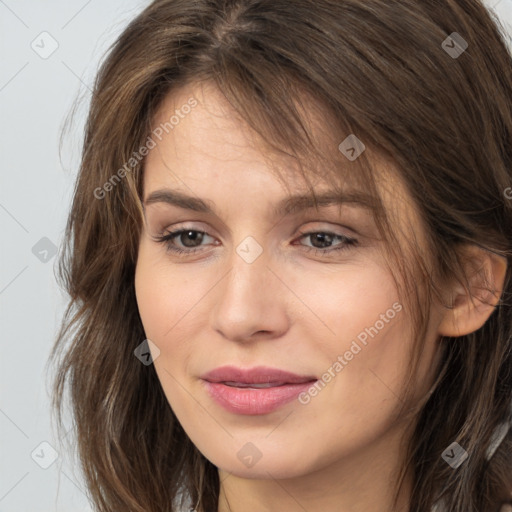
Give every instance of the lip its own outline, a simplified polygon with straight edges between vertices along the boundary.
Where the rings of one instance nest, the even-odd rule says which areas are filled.
[[[307,376],[295,374],[284,370],[261,366],[245,369],[232,366],[221,366],[201,376],[202,379],[211,382],[238,382],[248,384],[274,383],[279,384],[298,384],[317,380],[317,377],[311,375]]]
[[[261,366],[245,369],[229,366],[224,366],[215,369],[201,376],[202,383],[211,398],[230,412],[238,414],[253,415],[267,414],[293,400],[302,392],[307,390],[318,379],[313,376],[298,375],[287,371]],[[269,384],[269,387],[261,388],[250,387],[251,384],[258,385]]]

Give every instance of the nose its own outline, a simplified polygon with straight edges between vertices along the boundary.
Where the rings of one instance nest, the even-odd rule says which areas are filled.
[[[258,339],[270,339],[282,336],[289,327],[289,319],[287,313],[287,302],[292,294],[284,283],[277,264],[272,262],[269,253],[264,250],[252,261],[255,254],[251,254],[256,248],[250,245],[244,247],[242,243],[232,254],[228,263],[229,269],[215,288],[214,297],[214,306],[211,313],[211,324],[216,332],[226,339],[238,342],[249,342]]]

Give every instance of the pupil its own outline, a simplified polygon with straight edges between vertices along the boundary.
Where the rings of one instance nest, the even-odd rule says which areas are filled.
[[[185,236],[185,235],[193,240],[195,237],[197,242],[197,238],[199,238],[199,243],[201,242],[203,234],[196,231],[187,231],[182,233],[181,237],[181,241],[185,246],[190,247],[195,247],[193,243],[190,245],[186,243],[188,242],[184,242]],[[193,234],[192,235],[192,236],[189,235]]]
[[[323,239],[324,243],[326,238],[329,244],[333,242],[332,241],[333,236],[328,234],[318,233],[313,236],[313,246],[315,246],[315,244],[314,240],[319,239],[320,239],[321,242]]]

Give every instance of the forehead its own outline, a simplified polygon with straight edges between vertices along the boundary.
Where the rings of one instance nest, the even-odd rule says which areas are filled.
[[[153,130],[160,128],[160,138],[154,138],[157,146],[147,154],[144,169],[144,199],[152,192],[165,188],[179,189],[187,195],[233,203],[235,207],[248,208],[263,201],[272,205],[269,209],[277,213],[285,212],[288,205],[282,199],[287,195],[310,195],[308,186],[299,170],[298,162],[291,156],[278,152],[266,143],[240,116],[212,82],[197,82],[175,89],[165,97],[154,117],[152,125]],[[318,101],[308,95],[297,100],[297,107],[313,138],[318,155],[326,157],[320,161],[300,160],[308,179],[316,193],[359,194],[363,200],[367,188],[358,175],[359,166],[354,166],[339,150],[340,137],[332,127],[330,116]],[[400,222],[403,218],[414,223],[418,219],[414,205],[399,178],[392,160],[380,154],[376,155],[367,148],[366,154],[374,169],[378,188],[386,210]]]
[[[308,181],[315,186],[331,189],[335,186],[345,187],[352,182],[353,170],[338,148],[339,142],[318,102],[307,96],[297,101],[301,116],[314,141],[314,148],[318,155],[296,159],[289,154],[276,150],[241,118],[214,84],[209,81],[190,84],[172,91],[165,97],[152,121],[152,131],[159,130],[159,137],[153,137],[157,147],[148,154],[145,163],[145,185],[151,183],[156,176],[165,174],[169,182],[186,178],[195,182],[210,182],[234,170],[232,180],[251,173],[261,179],[263,173],[273,173],[290,190],[298,192],[308,189],[299,167],[306,171]],[[273,141],[271,135],[267,133],[268,138]]]
[[[165,97],[154,117],[152,125],[153,129],[163,126],[161,139],[155,139],[156,145],[147,155],[143,172],[143,201],[163,190],[181,193],[181,197],[173,196],[170,203],[180,203],[190,210],[212,213],[222,220],[241,218],[250,220],[279,217],[291,208],[312,202],[303,197],[287,203],[290,195],[310,196],[310,190],[299,169],[297,161],[289,155],[277,152],[262,139],[238,114],[215,86],[202,82],[175,89]],[[300,102],[305,122],[320,155],[326,155],[324,160],[316,161],[309,160],[301,161],[309,183],[317,194],[336,192],[338,196],[369,193],[369,187],[358,175],[359,165],[354,166],[339,150],[340,136],[330,123],[329,113],[309,97]],[[366,145],[365,155],[372,169],[380,198],[392,229],[402,244],[416,243],[425,253],[430,252],[425,226],[419,207],[412,198],[393,159],[384,154],[372,151],[370,145]],[[360,212],[370,213],[360,208],[344,208],[347,203],[341,206],[351,219],[353,214],[372,222],[369,215],[360,216]],[[153,202],[165,209],[167,200],[161,196]],[[383,212],[374,209],[372,213],[378,216]],[[194,105],[190,110],[184,105]]]

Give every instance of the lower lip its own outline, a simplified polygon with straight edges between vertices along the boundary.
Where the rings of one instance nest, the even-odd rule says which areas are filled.
[[[287,384],[280,386],[265,388],[241,388],[233,387],[220,383],[214,383],[202,380],[207,391],[214,400],[230,412],[247,415],[256,415],[267,414],[292,401],[301,393],[309,389],[316,381],[312,381],[298,384]]]

